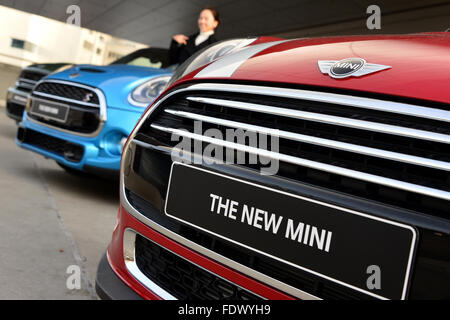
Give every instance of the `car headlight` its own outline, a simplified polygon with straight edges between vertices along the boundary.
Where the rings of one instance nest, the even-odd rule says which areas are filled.
[[[171,76],[163,76],[154,78],[142,84],[136,88],[132,91],[129,97],[129,102],[136,106],[142,107],[146,107],[154,101],[162,92],[165,88]]]
[[[171,86],[175,82],[191,72],[215,60],[228,54],[234,53],[254,42],[258,38],[248,38],[244,39],[238,39],[226,40],[221,42],[215,43],[209,46],[193,55],[177,68],[175,72],[170,80],[167,85],[167,87]]]

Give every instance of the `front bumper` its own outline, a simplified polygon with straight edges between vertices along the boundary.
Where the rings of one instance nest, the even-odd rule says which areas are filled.
[[[175,295],[176,291],[172,292],[165,282],[158,281],[163,278],[149,277],[147,272],[143,269],[141,264],[137,261],[138,257],[135,253],[137,249],[137,237],[144,238],[160,248],[156,251],[162,252],[162,260],[155,261],[155,266],[161,267],[161,263],[172,265],[168,268],[173,271],[173,264],[187,266],[190,270],[201,269],[203,273],[207,273],[212,277],[218,278],[221,284],[229,290],[232,286],[237,287],[254,297],[256,295],[263,299],[272,299],[277,300],[294,299],[288,295],[238,272],[204,256],[152,229],[135,218],[121,205],[119,209],[118,223],[114,229],[112,239],[108,251],[108,258],[111,266],[117,276],[129,287],[145,299],[151,300],[174,299],[183,299]],[[177,261],[181,259],[185,262]],[[180,283],[184,283],[183,279]]]
[[[117,175],[120,168],[120,162],[121,156],[108,153],[102,146],[102,135],[95,137],[81,137],[76,135],[63,132],[38,124],[27,119],[25,113],[23,121],[19,125],[18,134],[16,138],[16,144],[23,148],[37,153],[43,156],[54,160],[68,167],[78,170],[93,172],[97,170],[106,172]],[[49,138],[43,140],[57,140],[61,143],[65,143],[74,146],[81,150],[82,155],[74,160],[67,156],[64,151],[56,152],[54,148],[47,145],[31,143],[22,137],[28,132],[36,133]]]
[[[99,264],[97,271],[95,287],[97,294],[101,299],[106,300],[142,300],[144,299],[140,296],[124,283],[114,272],[109,263],[107,257],[106,252],[102,257]]]

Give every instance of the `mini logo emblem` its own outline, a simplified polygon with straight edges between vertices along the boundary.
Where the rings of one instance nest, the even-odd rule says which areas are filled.
[[[70,74],[69,77],[71,78],[75,78],[80,76],[82,74],[78,73],[72,73],[74,74]]]
[[[83,102],[90,102],[92,97],[93,97],[93,93],[87,93],[83,99]]]
[[[318,65],[321,72],[330,76],[336,79],[341,79],[346,78],[352,76],[358,77],[391,68],[390,66],[368,63],[362,58],[348,58],[339,61],[327,60],[319,60]]]

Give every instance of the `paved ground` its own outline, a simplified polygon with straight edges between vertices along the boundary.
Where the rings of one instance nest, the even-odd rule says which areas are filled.
[[[0,299],[96,299],[94,284],[96,267],[110,240],[116,217],[119,200],[118,195],[118,184],[93,178],[73,176],[60,169],[55,162],[21,149],[14,144],[16,125],[14,121],[6,117],[4,108],[0,106]],[[65,284],[69,276],[66,271],[70,265],[77,265],[82,269],[81,290],[69,290]]]

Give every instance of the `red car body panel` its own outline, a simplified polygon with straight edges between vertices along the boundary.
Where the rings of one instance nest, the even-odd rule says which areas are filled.
[[[262,51],[246,61],[237,69],[231,77],[218,79],[230,80],[267,82],[314,86],[361,91],[365,92],[427,100],[445,103],[450,103],[450,38],[448,33],[426,33],[414,35],[368,36],[355,36],[292,40],[281,43]],[[360,77],[351,77],[343,79],[335,79],[321,73],[318,67],[318,60],[338,60],[356,57],[363,58],[369,63],[387,65],[393,68]],[[184,78],[182,82],[195,80],[196,71]]]

